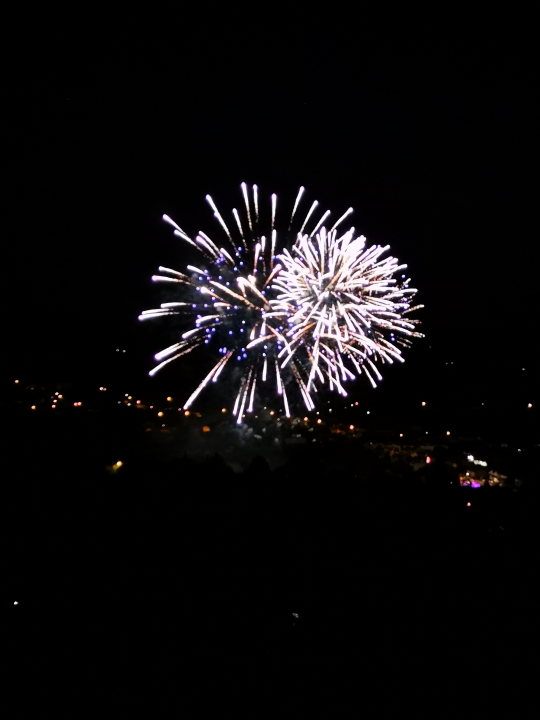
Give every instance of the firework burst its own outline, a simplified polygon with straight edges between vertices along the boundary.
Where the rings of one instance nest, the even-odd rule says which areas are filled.
[[[331,211],[323,213],[308,235],[306,231],[318,206],[316,201],[311,205],[293,241],[289,237],[304,190],[300,188],[289,219],[287,232],[278,235],[276,227],[277,196],[272,194],[268,208],[270,219],[268,233],[263,235],[260,228],[258,187],[253,185],[251,202],[244,182],[241,186],[245,207],[244,226],[238,210],[233,208],[234,230],[230,230],[210,196],[205,196],[226,238],[222,247],[201,231],[193,239],[166,215],[162,218],[174,227],[174,234],[198,250],[198,265],[187,265],[187,273],[162,267],[152,281],[178,285],[178,302],[163,303],[159,309],[143,311],[139,320],[181,314],[191,325],[175,343],[155,355],[159,363],[149,374],[154,374],[167,364],[202,346],[214,346],[221,357],[183,405],[186,410],[210,382],[217,382],[225,368],[234,362],[242,368],[240,385],[235,395],[233,412],[239,424],[245,412],[253,412],[256,386],[271,383],[282,398],[286,416],[290,415],[286,386],[292,377],[308,409],[314,409],[313,393],[323,386],[345,395],[344,383],[364,373],[374,387],[382,377],[377,365],[403,360],[401,347],[409,347],[412,337],[422,337],[414,328],[419,321],[403,319],[403,315],[423,306],[410,306],[417,289],[409,288],[409,279],[399,283],[393,275],[407,267],[392,257],[380,259],[390,246],[367,248],[364,236],[354,238],[354,227],[338,237],[338,227],[352,211],[352,207],[327,231],[324,224]]]

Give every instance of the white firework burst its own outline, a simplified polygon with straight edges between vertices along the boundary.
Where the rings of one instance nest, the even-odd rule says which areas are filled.
[[[285,232],[276,230],[277,195],[271,195],[269,232],[261,234],[258,187],[254,184],[251,204],[246,184],[241,184],[246,211],[247,229],[237,210],[233,208],[234,225],[231,231],[210,196],[205,196],[226,238],[224,248],[202,231],[192,238],[166,214],[163,219],[175,228],[174,234],[196,249],[199,257],[196,265],[187,265],[187,273],[160,266],[160,274],[151,278],[179,289],[177,301],[164,303],[157,309],[144,311],[138,318],[144,320],[171,315],[182,316],[191,325],[175,343],[154,355],[159,362],[149,375],[197,348],[219,345],[217,362],[184,404],[186,410],[210,382],[216,382],[229,362],[234,360],[242,370],[240,386],[235,396],[233,412],[239,424],[245,412],[253,412],[256,386],[272,382],[283,401],[286,416],[291,415],[286,388],[288,378],[293,378],[309,411],[315,407],[312,395],[320,384],[346,395],[343,384],[364,372],[375,387],[375,378],[383,379],[376,364],[403,360],[400,345],[407,348],[411,338],[422,336],[413,330],[418,320],[403,320],[404,315],[421,306],[411,307],[411,299],[417,291],[408,287],[409,280],[399,283],[393,275],[406,267],[393,258],[379,259],[388,248],[377,246],[366,249],[364,236],[354,238],[354,227],[338,238],[337,228],[352,211],[352,207],[327,231],[323,224],[331,213],[327,210],[315,223],[309,235],[304,232],[313,221],[318,202],[313,202],[296,236],[288,237],[304,192],[303,186],[299,191]]]
[[[424,337],[414,329],[419,320],[404,319],[404,315],[423,306],[412,307],[411,301],[418,290],[409,287],[409,279],[398,282],[394,275],[407,267],[393,257],[380,258],[390,247],[374,246],[367,248],[365,236],[354,237],[354,227],[338,238],[337,226],[353,209],[349,209],[328,233],[323,226],[317,234],[317,227],[309,234],[299,234],[291,252],[285,250],[278,260],[283,268],[271,287],[279,294],[271,301],[272,309],[283,313],[290,327],[285,334],[289,342],[279,355],[282,369],[294,357],[304,351],[310,368],[306,391],[308,395],[317,380],[324,383],[327,378],[330,388],[347,395],[342,383],[364,373],[373,386],[382,378],[377,363],[403,362],[401,347],[409,347],[412,337]]]

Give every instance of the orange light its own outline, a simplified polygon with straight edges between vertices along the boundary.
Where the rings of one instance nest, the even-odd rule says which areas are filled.
[[[132,400],[132,396],[128,396],[128,400]]]
[[[447,431],[446,434],[448,437],[450,435],[450,431]]]
[[[222,408],[221,412],[224,413],[226,413],[226,408]]]
[[[190,415],[190,411],[188,410],[186,410],[184,414],[185,416],[189,416]]]
[[[77,402],[75,402],[74,404],[75,408],[77,406]]]
[[[36,408],[36,406],[34,405],[30,407],[32,408],[30,409],[35,410]]]
[[[161,411],[157,413],[158,417],[162,417],[163,416],[163,412]]]
[[[63,395],[58,395],[59,400],[60,399],[63,399]]]
[[[83,403],[79,401],[78,404],[78,406],[81,406],[82,404]]]
[[[172,397],[168,396],[170,397],[167,397],[167,401],[170,402],[172,402]]]
[[[308,421],[308,417],[304,417],[303,419],[304,421]]]
[[[427,464],[431,463],[431,459],[428,455],[426,458],[426,462]]]
[[[322,422],[321,418],[320,420],[319,418],[317,421],[318,424],[321,424]]]
[[[270,411],[270,415],[273,416],[274,415],[274,411]]]
[[[54,405],[52,405],[52,409],[55,409],[57,407]]]
[[[136,404],[140,404],[141,402],[142,401],[138,400],[137,399]]]
[[[421,403],[423,407],[424,406],[426,405],[426,402],[423,402]]]
[[[123,465],[122,461],[117,461],[116,465],[117,467],[121,467]]]
[[[15,383],[18,384],[19,382],[19,380],[15,380]]]
[[[350,425],[349,428],[350,430],[354,430],[354,425]]]
[[[203,425],[202,430],[205,434],[206,432],[210,432],[210,427],[206,426],[204,426]]]
[[[400,437],[403,437],[403,435],[401,432]]]

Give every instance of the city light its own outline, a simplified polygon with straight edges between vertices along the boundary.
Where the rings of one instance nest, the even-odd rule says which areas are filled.
[[[532,404],[530,403],[529,402],[527,407],[530,408],[528,409],[532,408]]]
[[[467,504],[467,507],[470,507],[471,505],[471,504],[469,501]]]
[[[401,433],[400,435],[401,439],[403,437],[403,433]]]
[[[19,380],[15,380],[15,384],[18,384],[19,382]]]
[[[446,434],[448,437],[450,435],[450,431],[447,431]]]
[[[161,411],[159,411],[157,415],[159,416],[157,417],[161,417],[163,416],[163,412]]]
[[[318,424],[321,424],[322,422],[321,418],[320,420],[319,418],[317,421]]]
[[[426,464],[430,464],[431,462],[431,458],[428,456],[426,456]]]
[[[136,404],[141,404],[141,402],[142,401],[138,400],[137,399]]]
[[[273,416],[274,415],[274,411],[270,411],[270,415]]]
[[[117,467],[121,467],[123,464],[123,462],[121,461],[117,461],[116,465]]]
[[[59,394],[61,395],[58,395],[58,399],[63,399],[63,395]]]
[[[190,415],[190,411],[188,410],[187,409],[184,413],[184,414],[186,417]]]
[[[202,430],[204,433],[210,432],[210,427],[206,426],[204,426],[203,425]]]
[[[467,459],[469,462],[473,462],[474,461],[474,457],[473,455],[469,455],[468,454]]]
[[[167,399],[168,402],[172,402],[172,397],[168,396]]]
[[[30,407],[32,408],[30,409],[35,410],[36,408],[36,406],[34,405]]]
[[[226,413],[226,408],[222,408],[221,412],[224,413]]]
[[[354,430],[354,425],[350,425],[349,428],[350,430]]]
[[[422,406],[426,406],[426,402],[423,401],[421,404]]]
[[[304,417],[303,419],[306,423],[308,421],[308,417]]]

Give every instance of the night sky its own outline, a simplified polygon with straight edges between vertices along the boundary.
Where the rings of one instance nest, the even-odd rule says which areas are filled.
[[[355,225],[372,243],[391,244],[391,253],[408,263],[413,287],[418,287],[425,340],[418,341],[393,387],[409,386],[433,364],[454,360],[466,377],[490,377],[494,389],[524,366],[532,369],[536,339],[535,307],[538,252],[536,205],[537,130],[531,60],[516,38],[510,44],[471,29],[470,38],[457,41],[448,30],[421,45],[384,37],[325,36],[322,25],[305,27],[310,42],[300,41],[292,26],[261,26],[255,38],[214,21],[191,19],[177,37],[163,27],[162,34],[99,41],[75,34],[42,43],[29,54],[22,53],[4,91],[9,120],[4,178],[4,327],[9,372],[34,377],[104,380],[118,360],[114,349],[126,347],[125,374],[145,379],[154,353],[170,341],[164,327],[155,330],[136,321],[139,311],[159,303],[158,291],[149,279],[160,264],[181,269],[188,260],[182,246],[160,217],[167,212],[189,232],[219,230],[203,197],[210,192],[225,216],[241,201],[239,182],[258,183],[263,200],[276,191],[281,212],[289,212],[299,186],[337,217],[352,204]],[[179,383],[179,366],[170,365],[166,379]]]

